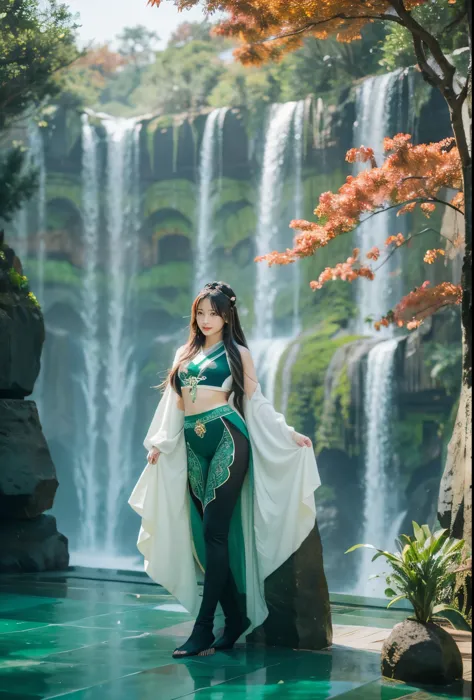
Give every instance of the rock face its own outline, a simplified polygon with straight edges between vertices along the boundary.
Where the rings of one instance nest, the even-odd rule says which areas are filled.
[[[317,523],[313,530],[298,550],[275,572],[265,581],[265,596],[270,614],[264,623],[247,637],[247,641],[268,646],[281,646],[297,649],[317,650],[326,648],[332,644],[332,627],[328,588],[323,566],[322,547]]]
[[[68,539],[57,531],[55,518],[50,515],[41,515],[30,520],[8,520],[0,525],[2,541],[0,559],[0,572],[5,573],[36,572],[51,570],[62,570],[67,569],[69,564]]]
[[[461,654],[452,636],[438,625],[432,623],[424,624],[411,620],[407,620],[395,626],[392,632],[383,645],[381,663],[383,676],[400,681],[430,685],[447,685],[462,678],[463,667]]]
[[[41,514],[51,509],[58,484],[55,468],[41,426],[35,402],[25,399],[32,391],[39,372],[41,352],[44,339],[44,323],[40,308],[28,294],[25,280],[21,277],[21,265],[12,265],[12,260],[17,261],[11,248],[0,242],[0,486],[0,572],[28,572],[67,568],[69,560],[67,539],[57,532],[55,517]],[[11,274],[12,269],[17,271],[17,277]]]

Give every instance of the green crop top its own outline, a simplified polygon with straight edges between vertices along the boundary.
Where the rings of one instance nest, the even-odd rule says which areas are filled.
[[[209,389],[225,392],[231,391],[232,381],[232,377],[226,351],[223,340],[220,341],[204,351],[202,350],[191,360],[187,361],[185,365],[180,367],[177,376],[177,380],[181,387],[189,387],[192,401],[196,401],[197,388],[201,385]]]

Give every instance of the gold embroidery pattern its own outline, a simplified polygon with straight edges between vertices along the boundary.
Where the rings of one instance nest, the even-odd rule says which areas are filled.
[[[197,420],[195,425],[194,427],[194,431],[198,437],[203,438],[205,434],[207,431],[205,425],[202,421],[198,420]]]
[[[200,422],[204,424],[214,420],[217,418],[225,416],[234,413],[234,411],[230,405],[225,406],[220,406],[215,409],[213,409],[198,419],[192,417],[192,415],[185,417],[184,424],[184,428],[189,429],[194,429],[196,422]]]

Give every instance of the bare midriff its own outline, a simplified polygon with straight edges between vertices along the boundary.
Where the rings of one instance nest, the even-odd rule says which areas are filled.
[[[190,395],[190,389],[186,387],[182,387],[182,398],[177,397],[178,407],[185,412],[185,415],[193,415],[212,410],[218,407],[227,405],[230,392],[217,391],[200,386],[197,390],[196,401],[192,402]]]

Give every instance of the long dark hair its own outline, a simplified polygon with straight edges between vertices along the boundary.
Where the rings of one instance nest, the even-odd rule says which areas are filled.
[[[181,353],[179,362],[170,369],[164,382],[156,387],[164,390],[169,383],[177,394],[182,395],[181,388],[177,380],[177,376],[180,364],[195,356],[205,344],[205,338],[196,321],[198,305],[203,299],[208,298],[214,311],[227,322],[223,327],[223,340],[229,361],[232,377],[232,383],[231,390],[234,394],[234,403],[239,412],[243,415],[244,375],[241,357],[238,345],[248,348],[248,344],[241,325],[236,304],[236,296],[232,288],[223,281],[207,283],[193,301],[191,310],[190,331],[188,340]]]

